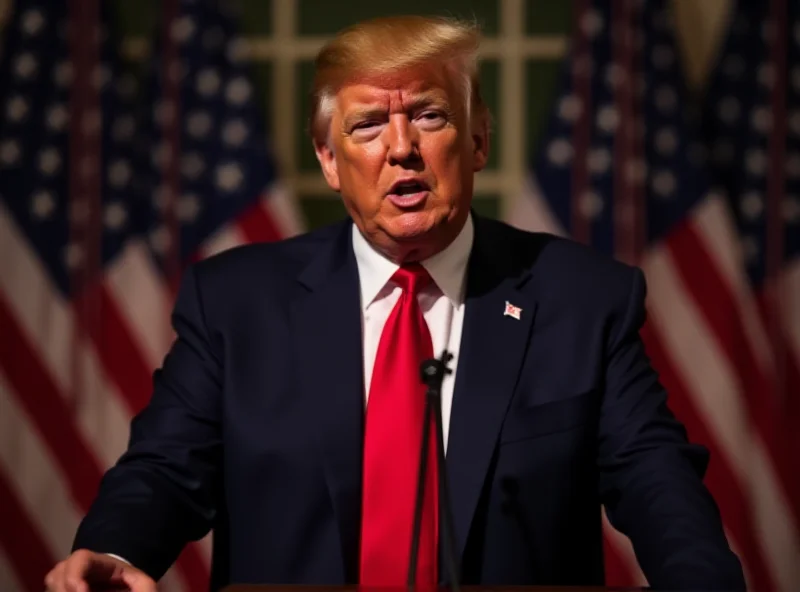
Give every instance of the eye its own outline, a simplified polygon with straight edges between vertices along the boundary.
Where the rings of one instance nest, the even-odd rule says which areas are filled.
[[[415,119],[419,125],[427,129],[435,129],[443,125],[447,119],[443,112],[434,110],[427,110],[420,113]]]

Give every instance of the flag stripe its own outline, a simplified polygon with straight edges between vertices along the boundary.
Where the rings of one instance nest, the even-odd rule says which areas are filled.
[[[769,457],[756,436],[752,441],[743,440],[741,435],[748,432],[748,419],[737,379],[736,366],[731,365],[721,350],[717,340],[680,277],[669,249],[654,249],[647,259],[647,273],[651,288],[650,308],[652,315],[663,320],[659,325],[659,334],[675,360],[677,371],[684,379],[703,418],[720,444],[720,452],[727,457],[741,488],[749,494],[747,498],[754,511],[754,524],[757,536],[775,580],[784,581],[791,568],[775,559],[784,553],[776,547],[778,539],[793,540],[792,536],[775,536],[774,532],[793,530],[793,520],[776,476],[770,471],[765,471],[761,480],[752,480],[752,467],[756,464],[771,468]]]
[[[281,239],[279,230],[273,220],[269,217],[268,212],[262,205],[261,200],[252,204],[237,220],[237,225],[240,230],[247,241],[251,243],[260,242],[269,242]]]
[[[648,354],[660,375],[662,383],[669,395],[669,406],[685,426],[691,441],[702,442],[709,449],[710,459],[705,480],[720,509],[721,514],[726,517],[725,526],[741,553],[740,557],[749,575],[748,583],[755,590],[774,590],[774,583],[770,574],[760,545],[755,536],[755,527],[748,497],[735,476],[713,433],[709,431],[706,422],[696,407],[690,391],[679,375],[676,365],[659,337],[659,328],[670,320],[660,317],[657,305],[642,331]]]
[[[16,570],[22,567],[11,562],[12,558],[4,552],[4,544],[0,541],[0,589],[10,591],[29,591],[40,592],[41,586],[35,589],[32,589],[24,585],[20,580]],[[0,479],[4,479],[1,474]]]
[[[32,522],[27,512],[14,495],[4,474],[0,471],[0,518],[2,518],[2,528],[0,528],[0,546],[5,554],[16,567],[16,573],[26,590],[37,592],[43,588],[44,577],[55,562],[54,557],[35,528],[31,527]]]
[[[758,363],[748,340],[742,338],[747,334],[742,325],[738,308],[693,227],[679,230],[681,240],[672,240],[667,243],[672,255],[676,270],[686,286],[703,286],[702,290],[691,290],[691,295],[702,312],[716,338],[717,343],[731,366],[737,369],[737,377],[741,384],[741,392],[749,413],[750,421],[759,432],[778,471],[778,477],[790,501],[789,516],[796,528],[800,528],[800,476],[796,463],[800,450],[788,450],[775,437],[780,431],[776,429],[781,416],[775,413],[775,403],[765,393],[774,392],[774,383],[758,371]]]
[[[9,487],[31,518],[30,527],[38,532],[45,542],[51,555],[58,557],[66,556],[71,547],[73,537],[79,522],[79,515],[74,500],[69,497],[67,482],[62,471],[42,441],[42,436],[29,420],[28,416],[17,403],[21,395],[12,392],[4,374],[0,373],[0,442],[0,473],[4,473],[8,480]]]

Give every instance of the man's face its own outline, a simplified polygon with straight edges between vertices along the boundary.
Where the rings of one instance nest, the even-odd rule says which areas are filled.
[[[379,80],[359,81],[343,87],[336,95],[327,144],[316,144],[316,151],[328,184],[341,193],[345,207],[362,233],[379,250],[395,261],[421,260],[445,248],[457,235],[467,218],[472,197],[474,173],[485,167],[488,147],[487,125],[483,118],[468,118],[463,91],[443,67],[437,65],[403,72],[396,76]]]

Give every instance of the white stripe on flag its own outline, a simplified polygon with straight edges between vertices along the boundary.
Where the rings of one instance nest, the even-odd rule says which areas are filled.
[[[8,557],[7,558],[3,551],[0,547],[0,590],[11,592],[22,591],[24,589],[15,572]]]
[[[55,557],[66,557],[70,550],[81,515],[67,493],[69,489],[61,468],[39,439],[39,432],[29,423],[27,415],[17,404],[19,393],[13,392],[4,375],[0,371],[0,469],[5,475],[17,498],[26,508],[37,530]]]
[[[177,568],[172,566],[158,582],[158,592],[189,592],[189,588],[181,573]]]
[[[788,559],[799,551],[791,517],[769,457],[760,440],[749,425],[735,369],[731,368],[701,313],[696,308],[674,267],[669,254],[663,248],[655,248],[649,253],[644,262],[648,285],[650,319],[676,362],[678,371],[689,388],[704,422],[717,437],[744,491],[748,491],[755,510],[756,536],[760,541],[775,579],[783,585],[793,581],[795,568]],[[759,478],[752,478],[757,465]]]
[[[235,223],[225,225],[220,231],[213,235],[202,244],[199,254],[203,258],[207,258],[228,249],[236,247],[248,243],[247,237],[240,231]]]
[[[534,177],[528,177],[525,184],[522,194],[517,196],[506,218],[506,222],[520,229],[537,232],[546,232],[562,236],[568,236],[564,228],[552,213]]]
[[[129,241],[124,251],[108,270],[106,284],[126,321],[126,328],[130,331],[144,356],[150,370],[160,366],[173,339],[173,334],[170,325],[171,298],[153,262],[145,245],[140,241]]]
[[[268,215],[275,223],[284,238],[286,238],[297,235],[305,230],[305,226],[302,221],[304,219],[297,200],[291,195],[287,187],[283,184],[279,182],[268,188],[266,193],[261,199],[261,203]]]
[[[609,522],[604,506],[602,510],[603,532],[608,542],[614,549],[617,555],[626,565],[633,580],[630,584],[636,586],[647,587],[648,583],[639,565],[634,552],[632,544],[629,538],[614,528]]]
[[[743,326],[752,349],[761,367],[761,372],[767,376],[773,376],[775,371],[774,359],[766,332],[760,318],[757,305],[747,277],[744,272],[742,252],[736,234],[735,226],[728,207],[723,198],[715,194],[710,194],[695,211],[691,218],[691,224],[695,227],[697,236],[703,241],[707,252],[726,281],[728,290],[734,297]]]
[[[120,395],[107,379],[98,360],[94,347],[86,343],[79,357],[80,384],[73,384],[73,360],[75,319],[72,312],[48,277],[39,260],[32,252],[1,204],[0,205],[0,275],[0,290],[4,295],[12,312],[35,349],[39,358],[63,396],[69,396],[75,386],[80,386],[77,420],[82,432],[105,467],[115,462],[127,445],[130,417]]]

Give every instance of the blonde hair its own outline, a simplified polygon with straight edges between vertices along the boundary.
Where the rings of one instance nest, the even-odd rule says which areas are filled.
[[[313,138],[322,142],[326,140],[336,94],[341,87],[353,80],[390,75],[415,66],[434,63],[440,63],[451,68],[456,76],[460,77],[468,118],[473,111],[488,115],[488,110],[480,95],[477,56],[481,35],[477,23],[444,16],[395,16],[371,19],[354,25],[340,32],[320,50],[315,61],[315,74],[312,87],[309,131]]]

